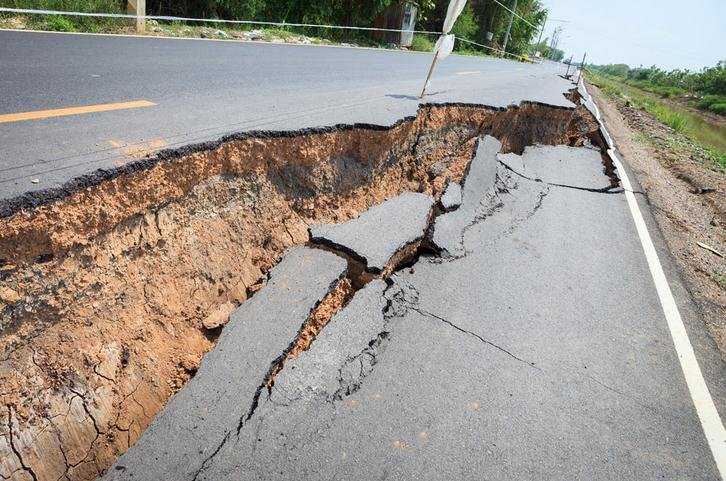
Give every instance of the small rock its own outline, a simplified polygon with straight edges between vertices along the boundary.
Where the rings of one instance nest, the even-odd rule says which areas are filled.
[[[34,179],[33,180],[32,178],[31,183],[36,184],[37,184],[41,181],[37,178]]]
[[[206,329],[211,330],[227,324],[229,320],[229,315],[233,312],[236,307],[232,302],[226,302],[218,307],[218,308],[207,316],[202,322],[202,324]]]
[[[229,38],[229,35],[224,31],[220,30],[216,30],[215,32],[216,36],[220,37],[221,38]]]
[[[264,34],[262,31],[258,30],[253,30],[249,32],[248,31],[247,35],[250,40],[260,40],[264,39]]]
[[[451,182],[447,187],[445,191],[440,200],[441,203],[445,210],[451,210],[456,208],[460,206],[462,202],[462,190],[460,184],[455,182]]]
[[[21,297],[16,291],[8,287],[0,287],[0,300],[7,304],[13,304],[19,301]]]
[[[431,176],[436,177],[443,174],[446,170],[446,166],[443,162],[439,161],[434,163],[429,167],[428,172]]]

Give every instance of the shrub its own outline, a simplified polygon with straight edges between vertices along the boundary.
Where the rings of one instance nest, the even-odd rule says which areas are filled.
[[[46,28],[51,31],[68,32],[75,32],[76,30],[74,23],[67,17],[58,15],[50,15],[46,21]]]
[[[699,108],[706,109],[707,109],[713,104],[718,102],[719,96],[715,95],[705,95],[699,100],[697,104]]]
[[[658,116],[660,120],[677,132],[683,132],[688,125],[688,121],[686,117],[678,112],[670,111],[665,110]]]
[[[416,51],[429,52],[433,51],[434,44],[428,36],[416,34],[413,38],[412,42],[411,49]]]
[[[474,39],[479,29],[479,26],[474,15],[474,13],[471,6],[467,5],[456,21],[451,31],[451,33],[459,37],[467,39]]]
[[[722,103],[717,103],[711,104],[708,108],[710,111],[716,113],[716,114],[726,116],[726,102],[720,102]]]

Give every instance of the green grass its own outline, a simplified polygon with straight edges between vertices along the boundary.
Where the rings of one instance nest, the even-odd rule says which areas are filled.
[[[726,116],[726,102],[722,102],[724,103],[717,103],[711,104],[707,109],[719,115]]]
[[[97,33],[119,28],[130,23],[121,19],[51,15],[28,15],[23,18],[26,28],[33,29],[70,32],[79,31]],[[117,0],[4,0],[0,4],[4,7],[49,10],[106,13],[125,13],[126,2]],[[8,18],[15,15],[9,14],[0,14],[0,17]]]
[[[76,26],[68,17],[60,16],[47,16],[49,17],[45,24],[45,29],[53,31],[66,32],[76,32]]]
[[[608,97],[617,101],[625,101],[635,107],[646,111],[663,124],[667,125],[675,131],[682,134],[693,143],[693,147],[699,156],[709,161],[716,170],[726,171],[726,127],[720,126],[710,122],[702,116],[685,109],[669,104],[648,92],[605,75],[588,72],[588,81],[597,86]],[[684,146],[674,144],[673,147],[684,148]],[[669,142],[678,142],[674,139],[668,139]]]
[[[412,43],[411,49],[415,51],[429,52],[433,51],[434,44],[428,36],[417,34],[415,34],[413,38]]]
[[[717,271],[719,270],[713,270],[713,276],[712,276],[714,279],[722,289],[726,289],[726,275],[722,272]]]

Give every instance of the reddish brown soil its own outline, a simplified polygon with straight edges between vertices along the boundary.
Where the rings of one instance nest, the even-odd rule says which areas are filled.
[[[14,479],[65,480],[88,480],[96,477],[136,440],[166,401],[194,374],[204,353],[211,349],[230,311],[259,289],[265,274],[278,260],[287,247],[308,242],[307,226],[316,222],[343,222],[385,199],[408,190],[439,196],[448,179],[459,181],[473,153],[475,137],[488,132],[500,138],[506,151],[520,151],[528,143],[580,144],[594,124],[582,111],[526,105],[504,111],[475,107],[424,107],[416,118],[385,130],[360,128],[295,136],[227,141],[217,147],[164,160],[143,171],[124,175],[72,193],[67,198],[0,219],[0,477]]]

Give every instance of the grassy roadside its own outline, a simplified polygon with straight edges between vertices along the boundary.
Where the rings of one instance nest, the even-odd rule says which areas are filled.
[[[669,103],[655,95],[632,85],[617,81],[610,77],[591,72],[587,72],[587,80],[598,87],[610,99],[645,111],[659,121],[681,135],[670,136],[666,139],[673,148],[694,150],[697,156],[703,159],[705,165],[717,171],[726,172],[726,126],[716,124],[711,122],[706,118],[688,110]]]
[[[355,46],[375,48],[408,50],[422,52],[433,52],[437,35],[415,34],[410,48],[403,48],[381,41],[376,40],[365,34],[348,33],[346,40],[341,40],[341,31],[331,29],[308,27],[303,28],[289,27],[266,27],[251,25],[212,23],[187,23],[178,21],[168,22],[146,20],[146,31],[141,35],[172,37],[229,39],[264,41],[280,43]],[[82,32],[112,34],[137,34],[130,19],[122,19],[52,15],[5,15],[0,13],[0,29],[33,30],[67,32]],[[492,57],[489,52],[458,42],[454,53],[459,55]]]

